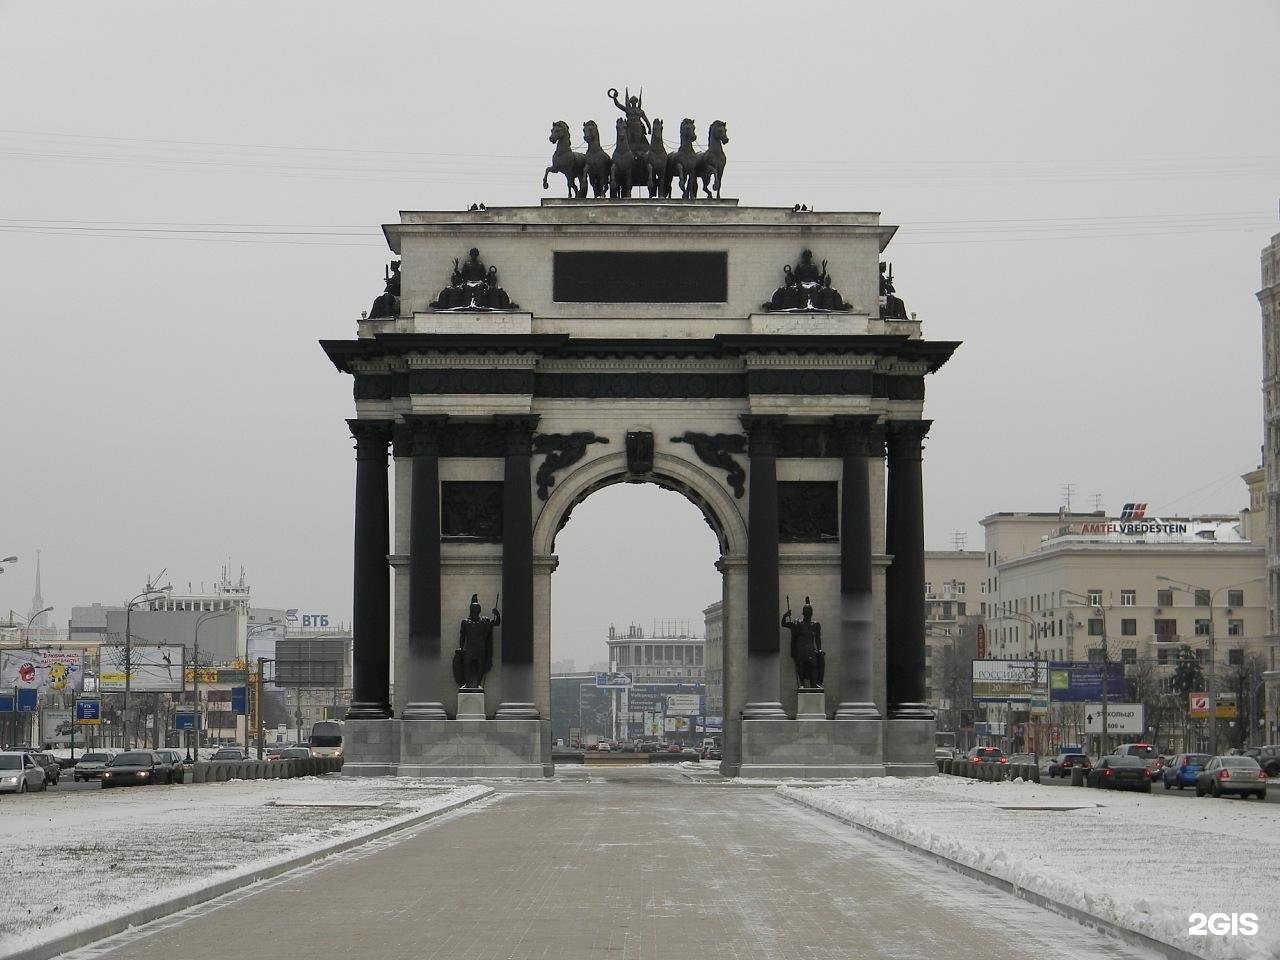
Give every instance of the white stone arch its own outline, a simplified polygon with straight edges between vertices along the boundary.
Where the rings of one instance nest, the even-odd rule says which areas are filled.
[[[557,479],[534,524],[533,549],[535,557],[547,557],[553,554],[556,535],[567,521],[573,509],[595,491],[619,482],[650,482],[682,494],[700,510],[718,536],[722,557],[745,557],[747,552],[747,529],[746,520],[734,499],[721,483],[700,466],[682,458],[655,451],[652,471],[640,477],[627,472],[625,451],[602,455],[577,466],[569,473]]]

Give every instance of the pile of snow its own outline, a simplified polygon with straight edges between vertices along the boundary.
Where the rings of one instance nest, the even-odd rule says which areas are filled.
[[[1211,960],[1280,958],[1280,827],[1275,806],[1254,801],[1180,798],[1044,786],[1025,782],[985,782],[947,777],[904,779],[888,777],[852,781],[836,786],[780,785],[779,793],[798,802],[866,826],[1110,922]],[[1255,936],[1188,936],[1189,918],[1192,913],[1256,913],[1259,930]]]
[[[0,847],[5,853],[4,897],[0,897],[0,958],[24,948],[211,885],[222,880],[329,847],[437,809],[490,793],[490,787],[406,778],[346,778],[329,776],[172,786],[157,785],[102,791],[50,791],[0,799]]]

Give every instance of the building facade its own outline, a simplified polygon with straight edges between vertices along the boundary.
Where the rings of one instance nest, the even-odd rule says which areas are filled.
[[[705,642],[707,714],[713,717],[723,717],[724,709],[723,691],[724,687],[723,654],[724,624],[723,604],[720,600],[703,609]]]
[[[1264,406],[1263,479],[1266,501],[1266,525],[1268,611],[1267,632],[1269,651],[1269,667],[1266,679],[1267,704],[1272,743],[1280,742],[1280,234],[1276,234],[1261,252],[1261,287],[1257,294],[1262,314],[1264,368],[1262,389]]]
[[[928,699],[938,713],[940,730],[958,730],[961,726],[961,710],[968,711],[971,669],[970,662],[977,657],[977,629],[982,623],[982,586],[986,570],[986,558],[982,551],[953,550],[949,551],[925,551],[925,572],[926,690]]]

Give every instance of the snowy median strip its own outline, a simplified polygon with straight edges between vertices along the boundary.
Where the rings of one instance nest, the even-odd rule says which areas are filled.
[[[5,897],[0,901],[0,960],[43,960],[416,824],[493,794],[492,787],[407,778],[352,779],[330,776],[289,780],[239,781],[170,787],[156,786],[107,791],[51,792],[6,800],[0,815],[0,840],[6,855]]]
[[[1203,957],[1212,960],[1250,960],[1280,957],[1280,833],[1274,806],[1243,800],[1178,799],[1078,788],[1064,801],[1063,789],[1020,782],[984,782],[946,777],[907,779],[889,777],[851,781],[839,785],[811,786],[785,783],[777,788],[781,796],[927,853],[981,879],[989,879],[1019,895],[1077,919],[1092,918],[1116,932],[1135,934],[1167,955]],[[1257,935],[1189,935],[1192,914],[1256,914]]]

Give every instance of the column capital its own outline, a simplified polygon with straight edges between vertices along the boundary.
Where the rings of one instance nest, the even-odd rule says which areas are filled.
[[[836,415],[832,420],[841,448],[842,454],[869,457],[883,457],[885,446],[885,430],[878,415]]]
[[[414,457],[437,454],[442,430],[450,418],[442,414],[411,414],[403,416],[409,439],[407,450],[409,455]]]
[[[749,455],[764,454],[775,454],[780,432],[787,419],[786,415],[740,415],[739,419],[747,435]]]
[[[922,444],[933,422],[932,420],[888,420],[885,425],[889,455],[895,458],[909,458],[920,459],[922,452]]]
[[[357,460],[381,458],[385,460],[388,443],[392,440],[393,424],[388,420],[378,420],[348,419],[347,422],[351,435],[356,441]]]
[[[494,421],[504,433],[507,455],[531,455],[532,435],[540,420],[540,415],[532,414],[503,414],[494,417]]]

